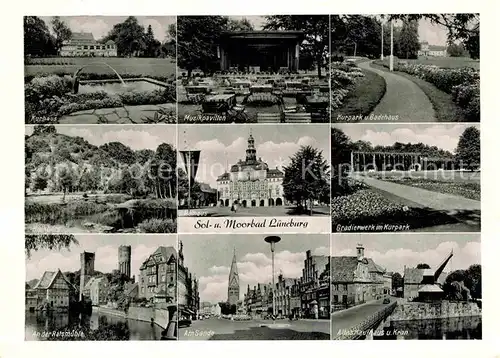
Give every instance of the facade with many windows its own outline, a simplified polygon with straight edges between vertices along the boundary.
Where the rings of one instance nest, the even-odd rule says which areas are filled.
[[[69,310],[70,304],[76,299],[77,289],[69,281],[62,272],[59,270],[55,272],[51,271],[45,271],[41,278],[30,293],[31,297],[36,297],[37,301],[36,309],[57,310]]]
[[[106,304],[108,300],[108,296],[110,285],[106,277],[104,275],[99,277],[91,277],[87,282],[84,287],[83,293],[85,297],[89,297],[92,303],[92,305],[96,306]]]
[[[139,281],[139,297],[148,299],[152,302],[156,302],[175,303],[176,295],[177,260],[177,251],[172,247],[168,247],[160,246],[144,261],[140,268]]]
[[[331,303],[333,311],[340,310],[367,302],[373,300],[381,298],[385,295],[390,293],[391,277],[386,274],[386,270],[377,264],[370,258],[364,257],[364,250],[363,246],[357,245],[357,256],[333,256],[330,263],[331,271]]]
[[[180,316],[191,319],[197,319],[200,311],[199,285],[198,281],[184,264],[183,243],[179,242],[179,249],[178,271],[177,278],[177,296],[178,308]]]
[[[278,206],[284,205],[284,200],[283,183],[284,173],[277,168],[271,169],[261,158],[257,158],[254,137],[250,134],[246,151],[246,156],[245,160],[240,160],[235,164],[231,166],[230,172],[226,172],[217,178],[217,192],[219,193],[218,206],[231,206],[235,204],[245,207]]]
[[[60,51],[60,56],[67,57],[117,57],[117,47],[115,41],[109,40],[105,43],[100,43],[95,40],[92,33],[79,32],[81,33],[72,33],[71,39],[64,41]]]

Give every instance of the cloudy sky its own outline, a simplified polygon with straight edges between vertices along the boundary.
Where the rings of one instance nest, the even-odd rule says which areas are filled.
[[[113,26],[126,20],[128,16],[61,16],[61,18],[73,32],[91,32],[97,41],[107,35]],[[150,16],[146,17],[142,16],[137,16],[139,24],[147,28],[150,24],[156,39],[162,42],[166,40],[169,25],[176,23],[176,16]],[[51,26],[50,23],[53,17],[41,17],[46,23],[50,30]]]
[[[257,152],[257,158],[261,157],[263,161],[268,163],[269,168],[282,167],[289,164],[289,158],[294,155],[301,146],[310,145],[322,151],[325,158],[329,163],[329,135],[326,125],[296,125],[292,126],[274,125],[243,125],[239,126],[218,124],[213,126],[205,125],[179,125],[178,146],[179,150],[192,149],[201,150],[200,163],[196,178],[199,181],[207,183],[216,188],[216,178],[222,174],[227,167],[235,164],[239,159],[245,160],[248,137],[251,131],[254,138]]]
[[[428,20],[423,19],[419,21],[419,27],[418,31],[419,35],[419,42],[427,41],[431,45],[436,45],[445,46],[447,43],[447,30],[444,26],[433,24]]]
[[[36,279],[40,279],[45,271],[55,271],[60,268],[62,272],[69,271],[77,271],[80,267],[80,254],[84,251],[95,253],[95,262],[94,269],[104,273],[109,273],[113,270],[118,268],[118,247],[121,245],[131,245],[132,249],[131,258],[131,275],[135,275],[137,280],[138,278],[140,265],[160,246],[170,246],[177,247],[177,235],[74,235],[79,244],[70,246],[69,250],[64,249],[60,251],[39,250],[31,253],[30,260],[26,259],[26,280]]]
[[[356,256],[356,244],[362,244],[365,249],[365,257],[370,257],[378,264],[390,271],[403,273],[405,264],[408,267],[414,267],[419,263],[426,263],[432,268],[437,268],[453,249],[454,256],[444,269],[448,272],[459,269],[467,269],[471,264],[481,264],[481,255],[480,234],[474,233],[463,234],[459,233],[441,234],[406,234],[396,233],[392,234],[342,234],[332,235],[332,256]]]
[[[219,302],[227,299],[228,278],[234,250],[236,250],[238,268],[240,283],[240,298],[242,299],[249,283],[251,288],[258,283],[270,283],[272,279],[272,269],[269,243],[264,242],[264,235],[249,235],[179,235],[179,240],[183,242],[184,250],[185,264],[194,275],[199,278],[200,286],[200,301]],[[302,274],[303,262],[305,258],[305,253],[309,248],[313,254],[322,255],[329,255],[329,235],[305,235],[283,234],[280,242],[276,244],[275,259],[275,272],[276,278],[281,270],[285,278],[299,278]]]
[[[145,149],[155,150],[160,144],[165,143],[171,144],[175,146],[176,138],[176,125],[135,125],[131,126],[125,125],[107,125],[103,126],[99,125],[89,126],[81,125],[77,126],[55,125],[57,132],[63,134],[70,136],[77,136],[82,137],[90,143],[94,145],[98,146],[111,142],[119,142],[130,147],[134,150]],[[33,126],[27,125],[25,128],[25,133],[30,136],[33,131]]]
[[[479,124],[440,124],[436,125],[420,124],[366,124],[335,124],[333,127],[339,128],[354,141],[361,140],[371,142],[373,146],[380,145],[386,146],[394,144],[397,141],[403,143],[416,143],[421,142],[428,145],[438,147],[453,153],[457,146],[459,138],[465,128],[473,126],[479,128]]]

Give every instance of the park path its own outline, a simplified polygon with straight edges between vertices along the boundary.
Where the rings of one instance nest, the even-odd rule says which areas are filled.
[[[398,184],[391,182],[376,179],[361,175],[355,175],[355,179],[363,182],[370,186],[395,195],[426,207],[438,210],[452,211],[459,210],[481,210],[481,205],[480,201],[466,198],[454,195],[441,193],[424,189]]]
[[[435,112],[430,101],[423,91],[412,81],[397,74],[377,69],[370,66],[370,62],[361,62],[358,66],[363,69],[373,72],[383,77],[386,83],[386,93],[371,115],[376,116],[397,116],[399,122],[432,122],[436,121]]]

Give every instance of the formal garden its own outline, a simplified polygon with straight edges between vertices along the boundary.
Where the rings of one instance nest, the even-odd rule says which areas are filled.
[[[396,150],[401,153],[414,153],[418,151],[423,158],[446,158],[448,164],[454,167],[450,170],[439,169],[429,170],[425,168],[418,171],[414,169],[401,171],[390,168],[386,171],[363,168],[357,169],[351,168],[351,152],[361,150],[368,154],[375,151],[370,143],[352,140],[340,128],[332,128],[332,193],[331,210],[333,231],[362,231],[425,230],[439,226],[441,230],[460,231],[470,231],[480,225],[480,167],[479,130],[475,127],[469,127],[464,130],[454,154],[420,143],[383,147],[377,146],[376,153],[392,153]],[[451,209],[436,201],[437,197],[433,192],[450,195],[450,202],[462,202],[465,203]],[[416,192],[412,200],[404,193],[406,185],[409,188],[425,189],[425,192]],[[376,182],[394,183],[397,187],[392,190],[390,185],[376,185]],[[376,229],[376,225],[381,225],[381,229]],[[394,226],[385,227],[386,224]]]
[[[73,233],[88,232],[120,232],[171,233],[176,232],[177,205],[176,200],[176,181],[175,169],[176,161],[175,149],[171,144],[163,143],[155,151],[147,149],[135,151],[117,141],[98,146],[93,145],[83,138],[58,133],[54,126],[35,126],[33,132],[25,138],[26,155],[25,178],[25,216],[26,232],[32,233],[69,232]]]
[[[151,28],[146,29],[140,25],[135,17],[130,17],[122,23],[116,25],[105,38],[98,41],[116,41],[118,57],[99,57],[89,53],[84,56],[60,56],[63,40],[71,39],[71,31],[63,21],[56,17],[52,21],[53,36],[44,20],[36,17],[25,17],[25,73],[24,77],[25,89],[25,122],[29,124],[88,124],[111,123],[125,124],[140,123],[172,123],[176,122],[175,52],[168,43],[162,44],[154,38]],[[124,34],[129,34],[128,40],[132,41],[135,45],[124,40]]]

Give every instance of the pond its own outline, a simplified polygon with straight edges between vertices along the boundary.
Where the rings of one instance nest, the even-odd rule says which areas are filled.
[[[145,92],[164,89],[164,87],[158,84],[153,83],[146,80],[125,80],[125,85],[120,82],[86,82],[80,84],[78,92],[81,93],[92,93],[99,92],[103,91],[109,94],[115,94],[134,91]]]
[[[91,340],[160,340],[161,336],[162,328],[155,324],[112,316],[94,312],[89,316],[55,312],[49,314],[43,313],[30,313],[26,312],[25,325],[25,340],[29,341],[54,340],[82,340],[86,341]]]

